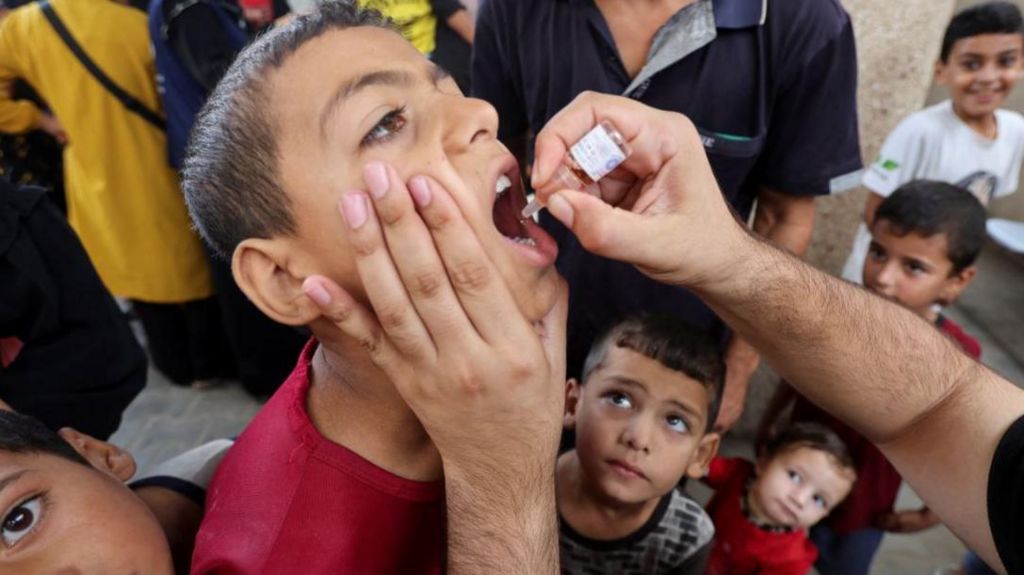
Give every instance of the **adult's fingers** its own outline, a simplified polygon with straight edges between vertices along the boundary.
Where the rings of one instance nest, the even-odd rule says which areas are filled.
[[[571,146],[606,118],[616,127],[632,148],[632,153],[620,166],[640,179],[655,174],[665,162],[677,153],[678,147],[672,133],[676,127],[686,124],[687,120],[681,115],[655,110],[630,99],[585,91],[553,117],[538,134],[535,141],[535,157],[531,175],[532,188],[539,190],[546,188]]]
[[[449,280],[451,272],[446,270],[430,232],[418,213],[406,185],[392,167],[381,162],[369,162],[364,169],[364,179],[369,189],[391,258],[404,284],[410,300],[426,328],[435,339],[455,339],[458,345],[471,345],[473,338],[473,325],[467,317]]]
[[[356,267],[366,293],[380,325],[402,355],[421,360],[436,358],[436,347],[411,302],[401,278],[398,274],[374,211],[366,194],[360,191],[344,193],[339,206],[347,226],[348,240],[353,250]]]
[[[631,263],[642,266],[651,264],[650,258],[651,250],[656,248],[659,234],[657,225],[650,218],[619,208],[611,206],[599,199],[586,193],[565,190],[557,193],[548,199],[548,211],[571,230],[585,249],[598,255]]]
[[[412,369],[407,362],[397,351],[384,332],[373,313],[362,305],[333,281],[325,277],[314,275],[306,278],[302,285],[303,292],[316,304],[324,318],[354,340],[358,341],[367,352],[373,362],[394,381],[402,380],[402,375]]]
[[[433,179],[425,176],[417,176],[409,181],[410,192],[418,205],[421,217],[429,228],[434,242],[447,270],[448,277],[467,316],[483,339],[492,345],[501,341],[524,341],[525,337],[532,336],[528,322],[521,316],[516,303],[503,278],[490,259],[476,234],[464,217],[451,195]]]

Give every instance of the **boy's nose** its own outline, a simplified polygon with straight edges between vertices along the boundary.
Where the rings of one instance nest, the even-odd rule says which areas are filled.
[[[651,427],[645,417],[634,417],[624,431],[623,436],[624,443],[631,449],[644,452],[645,454],[650,453],[650,441]]]
[[[985,83],[994,82],[999,78],[999,71],[996,65],[994,63],[985,65],[976,73],[975,78],[977,82]]]
[[[799,487],[790,493],[790,501],[796,506],[798,510],[802,510],[810,501],[813,497],[813,489],[806,485]]]
[[[892,292],[896,284],[896,278],[898,273],[897,264],[892,261],[883,266],[877,276],[875,281],[876,287],[884,295],[889,296],[893,295]]]
[[[471,144],[481,139],[497,138],[498,118],[495,108],[485,101],[472,98],[464,98],[460,96],[444,95],[448,112],[443,117],[447,118],[445,127],[444,140],[445,150],[450,153],[464,150]]]

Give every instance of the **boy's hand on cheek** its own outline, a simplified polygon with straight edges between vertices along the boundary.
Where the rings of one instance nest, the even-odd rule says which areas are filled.
[[[330,280],[315,276],[306,279],[305,292],[342,331],[362,343],[377,366],[387,374],[427,430],[443,458],[446,476],[505,478],[515,481],[551,479],[562,415],[564,367],[566,296],[564,285],[559,303],[537,327],[524,319],[508,287],[450,195],[435,182],[423,177],[412,178],[407,188],[392,168],[373,162],[364,170],[369,192],[348,192],[341,205],[359,274],[373,310],[366,309]]]

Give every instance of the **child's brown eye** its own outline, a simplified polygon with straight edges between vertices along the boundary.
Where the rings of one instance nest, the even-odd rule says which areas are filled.
[[[399,133],[406,126],[405,107],[387,113],[366,135],[361,144],[364,146],[370,146],[387,141]]]
[[[16,506],[4,517],[0,533],[4,544],[9,547],[15,545],[19,540],[32,531],[40,518],[41,504],[40,497],[36,496]]]

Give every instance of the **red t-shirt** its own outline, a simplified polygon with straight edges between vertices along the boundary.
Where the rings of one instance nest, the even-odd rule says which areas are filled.
[[[205,514],[196,542],[191,574],[298,574],[327,573],[438,574],[445,570],[445,508],[442,482],[423,483],[404,479],[379,468],[348,449],[323,437],[313,426],[307,410],[310,361],[318,343],[308,343],[293,373],[245,429],[220,465],[208,489]]]
[[[717,457],[711,463],[705,482],[716,492],[706,508],[715,526],[715,540],[706,575],[805,575],[813,565],[817,557],[817,549],[808,539],[805,530],[778,533],[765,530],[749,521],[743,512],[741,505],[748,481],[754,471],[754,466],[744,459]]]
[[[877,447],[857,432],[800,396],[798,396],[792,416],[793,421],[812,422],[820,423],[832,429],[846,444],[857,467],[858,479],[847,498],[825,520],[834,532],[840,535],[875,526],[875,522],[880,515],[892,512],[902,480],[899,473]],[[981,351],[979,343],[952,321],[939,315],[935,326],[953,340],[972,358],[980,359]]]

